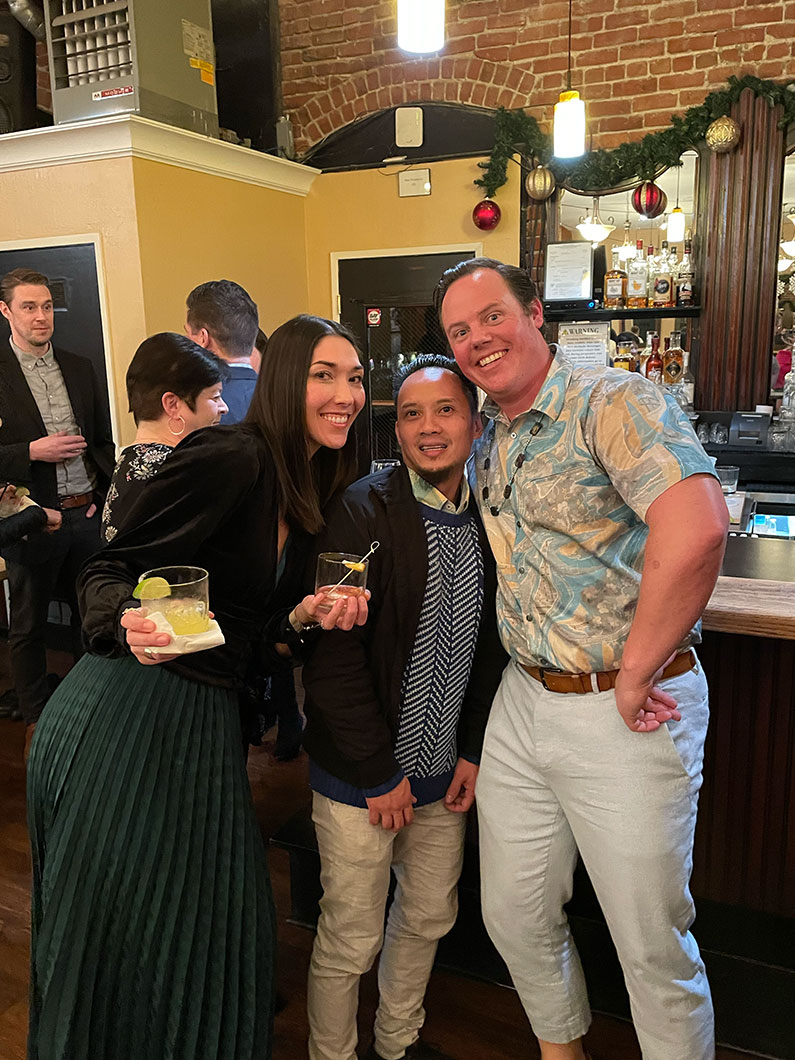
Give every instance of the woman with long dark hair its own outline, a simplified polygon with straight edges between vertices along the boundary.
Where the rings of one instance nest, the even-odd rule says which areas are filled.
[[[362,366],[350,336],[338,323],[302,315],[281,326],[269,340],[249,418],[243,425],[197,432],[180,445],[141,492],[119,534],[84,568],[79,585],[88,653],[74,668],[47,704],[33,742],[27,782],[34,871],[29,1059],[35,1060],[107,1060],[118,1057],[153,1060],[263,1060],[270,1056],[274,919],[265,856],[246,776],[236,693],[251,668],[267,667],[274,641],[298,643],[303,626],[321,618],[319,597],[306,596],[283,621],[277,618],[281,599],[296,600],[311,541],[327,498],[353,475],[351,424],[363,405]],[[191,564],[210,571],[210,604],[227,640],[223,646],[190,655],[155,655],[170,640],[138,611],[130,595],[141,573],[158,566]],[[321,625],[348,628],[367,617],[362,599],[335,603]]]

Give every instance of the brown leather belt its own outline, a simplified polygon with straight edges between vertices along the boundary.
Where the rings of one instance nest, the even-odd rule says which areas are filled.
[[[59,498],[59,506],[62,510],[67,509],[86,507],[93,503],[93,493],[89,492],[83,494],[64,497]]]
[[[587,674],[575,674],[553,669],[527,666],[520,663],[521,668],[530,676],[543,685],[548,691],[564,694],[585,694],[606,691],[615,687],[619,670],[614,670]],[[695,654],[691,649],[681,653],[664,668],[660,680],[680,675],[694,668],[697,664]]]

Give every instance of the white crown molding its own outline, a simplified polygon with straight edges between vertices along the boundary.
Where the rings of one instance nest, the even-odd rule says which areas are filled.
[[[0,136],[0,173],[82,162],[129,157],[146,159],[305,197],[320,170],[291,161],[133,115],[117,115],[95,120],[57,125],[49,128],[18,132]]]

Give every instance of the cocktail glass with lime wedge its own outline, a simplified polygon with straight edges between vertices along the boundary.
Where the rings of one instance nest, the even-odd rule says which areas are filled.
[[[160,612],[166,619],[176,635],[192,634],[206,632],[210,627],[208,581],[208,572],[203,568],[188,566],[172,566],[147,571],[141,577],[133,592],[133,596],[141,602],[141,609],[146,617]]]

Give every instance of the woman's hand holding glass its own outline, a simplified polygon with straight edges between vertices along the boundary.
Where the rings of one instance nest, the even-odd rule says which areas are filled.
[[[171,642],[170,634],[156,632],[156,628],[154,622],[144,616],[141,610],[129,608],[122,614],[121,625],[126,631],[126,637],[127,643],[132,653],[142,665],[153,665],[174,660],[180,656],[177,654],[163,654],[155,653],[147,654],[154,647],[162,648]]]
[[[329,609],[329,596],[322,592],[306,596],[295,608],[296,617],[304,625],[318,624],[325,630],[338,629],[349,631],[356,625],[364,625],[368,617],[368,603],[370,591],[354,596],[340,596]]]

